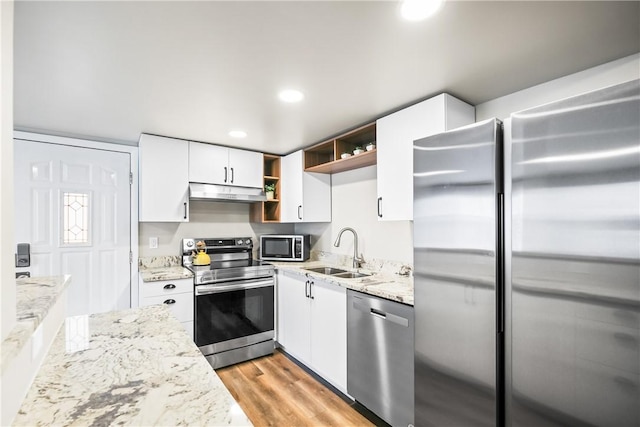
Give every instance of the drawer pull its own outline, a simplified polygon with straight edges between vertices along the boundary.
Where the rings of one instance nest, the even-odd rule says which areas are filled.
[[[177,302],[173,299],[168,299],[163,302],[163,303],[169,305],[174,304]]]
[[[175,284],[168,284],[164,286],[164,289],[174,289],[176,288]]]

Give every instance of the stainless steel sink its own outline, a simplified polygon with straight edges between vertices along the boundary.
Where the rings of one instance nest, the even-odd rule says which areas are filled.
[[[333,274],[333,276],[343,278],[358,278],[367,277],[371,275],[369,274],[361,273],[357,272],[343,272],[345,273]]]
[[[348,273],[347,272],[346,270],[330,267],[318,267],[314,268],[305,268],[305,270],[317,273],[319,273],[327,275],[335,275],[344,273]]]

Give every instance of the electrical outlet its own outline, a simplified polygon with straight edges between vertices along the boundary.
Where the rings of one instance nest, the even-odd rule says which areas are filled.
[[[158,247],[158,237],[150,237],[149,240],[149,248],[153,249],[157,249]]]

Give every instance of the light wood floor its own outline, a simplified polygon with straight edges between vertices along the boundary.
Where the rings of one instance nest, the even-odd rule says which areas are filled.
[[[249,418],[256,427],[267,426],[287,427],[292,426],[370,426],[374,425],[354,409],[345,401],[310,375],[276,349],[275,354],[217,370],[216,372]]]

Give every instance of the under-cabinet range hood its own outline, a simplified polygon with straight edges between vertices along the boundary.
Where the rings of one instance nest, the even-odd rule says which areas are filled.
[[[190,183],[189,188],[190,200],[197,200],[219,201],[236,202],[243,202],[248,203],[265,201],[266,197],[261,188],[245,187],[210,184],[196,183]]]

